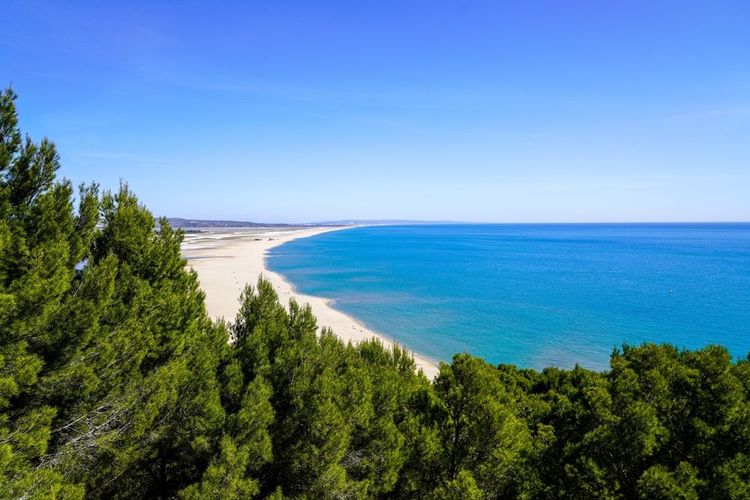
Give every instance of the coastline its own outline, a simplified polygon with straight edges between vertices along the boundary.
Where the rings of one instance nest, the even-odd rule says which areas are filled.
[[[337,336],[345,342],[357,343],[366,339],[377,338],[389,349],[397,342],[380,333],[372,330],[354,318],[332,307],[330,298],[301,294],[281,275],[267,268],[266,258],[269,250],[296,239],[310,237],[332,231],[349,229],[353,226],[284,229],[278,228],[219,228],[197,233],[186,233],[182,248],[183,257],[188,260],[188,265],[196,271],[206,296],[206,307],[211,318],[232,320],[239,309],[239,296],[246,283],[255,284],[260,274],[269,280],[284,306],[288,307],[289,298],[293,298],[300,304],[310,304],[313,314],[317,317],[319,327],[330,327]],[[418,368],[430,379],[434,379],[438,372],[438,363],[417,353],[409,350]]]

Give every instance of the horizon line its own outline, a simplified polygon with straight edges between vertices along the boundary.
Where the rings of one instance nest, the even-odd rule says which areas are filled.
[[[172,217],[166,216],[167,220],[178,220],[188,222],[213,223],[232,223],[268,226],[299,226],[359,224],[404,225],[438,225],[442,224],[451,225],[519,225],[523,224],[530,225],[570,225],[574,224],[587,225],[603,224],[616,225],[651,224],[655,225],[676,224],[750,224],[750,220],[680,220],[646,221],[641,220],[625,221],[481,221],[461,220],[395,219],[386,218],[382,219],[346,219],[304,222],[260,222],[247,220],[223,219]]]

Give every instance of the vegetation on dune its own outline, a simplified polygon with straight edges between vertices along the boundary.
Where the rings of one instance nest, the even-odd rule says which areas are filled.
[[[80,187],[76,198],[71,183],[56,178],[59,161],[53,144],[45,140],[37,144],[19,132],[12,90],[0,98],[0,498],[251,498],[465,498],[546,497],[750,498],[750,360],[734,361],[721,346],[683,352],[665,344],[627,347],[612,353],[610,371],[601,374],[581,368],[535,371],[488,363],[463,353],[444,365],[434,383],[417,373],[412,358],[400,349],[389,351],[376,341],[347,346],[327,330],[320,335],[310,309],[291,302],[286,310],[267,281],[246,288],[234,324],[214,323],[207,316],[197,278],[180,256],[181,232],[154,218],[124,185],[117,193],[100,192],[96,185]]]

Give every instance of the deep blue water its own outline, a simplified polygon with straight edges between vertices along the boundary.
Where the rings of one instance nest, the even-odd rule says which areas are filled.
[[[455,352],[469,352],[495,363],[512,363],[525,367],[540,368],[550,365],[569,367],[577,363],[593,369],[606,369],[612,349],[625,343],[666,342],[687,348],[698,348],[708,344],[723,344],[736,357],[745,357],[750,349],[750,224],[541,224],[537,225],[444,225],[367,227],[334,232],[290,242],[273,250],[267,261],[272,269],[281,273],[303,293],[332,298],[336,307],[411,349],[438,360],[449,360]]]

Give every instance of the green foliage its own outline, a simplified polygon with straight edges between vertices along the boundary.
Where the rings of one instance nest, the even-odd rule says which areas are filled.
[[[211,439],[222,430],[225,418],[215,371],[226,350],[226,330],[208,321],[196,275],[186,271],[179,247],[182,235],[163,222],[157,232],[154,219],[124,185],[118,193],[100,196],[96,185],[80,187],[76,210],[70,183],[54,179],[59,163],[54,144],[44,139],[38,146],[19,132],[12,91],[6,91],[0,99],[0,242],[0,356],[0,466],[2,470],[0,496],[63,497],[82,496],[130,496],[163,495],[192,480],[185,477],[183,472],[197,474],[205,468],[204,449],[195,449],[195,444]]]
[[[485,497],[484,492],[477,486],[476,482],[470,472],[466,470],[463,470],[457,474],[456,478],[437,488],[434,493],[435,500],[480,500]]]
[[[721,346],[683,352],[669,345],[626,346],[612,353],[610,370],[601,374],[580,368],[532,371],[505,365],[494,366],[466,354],[456,355],[432,383],[416,372],[413,358],[401,348],[387,349],[377,340],[345,345],[328,329],[320,331],[309,306],[282,305],[270,283],[262,279],[242,292],[237,319],[230,325],[208,319],[196,274],[188,270],[179,250],[183,234],[151,216],[125,184],[115,193],[100,193],[97,185],[81,186],[75,195],[69,182],[55,178],[60,163],[53,143],[43,139],[38,145],[20,133],[12,91],[6,90],[0,100],[0,498],[478,498],[750,498],[750,360],[734,361]]]
[[[697,470],[686,462],[681,462],[673,473],[661,465],[654,466],[645,471],[638,482],[638,493],[641,498],[652,499],[698,499],[697,487],[700,483],[697,477]]]
[[[434,394],[424,409],[422,423],[432,434],[433,447],[416,461],[414,466],[422,471],[423,483],[435,485],[451,485],[463,471],[471,473],[464,474],[463,485],[470,476],[487,495],[495,497],[518,495],[525,489],[522,471],[526,457],[531,451],[532,441],[527,425],[519,418],[517,404],[507,393],[501,381],[496,368],[477,358],[466,355],[456,355],[451,365],[443,365],[434,384]]]

